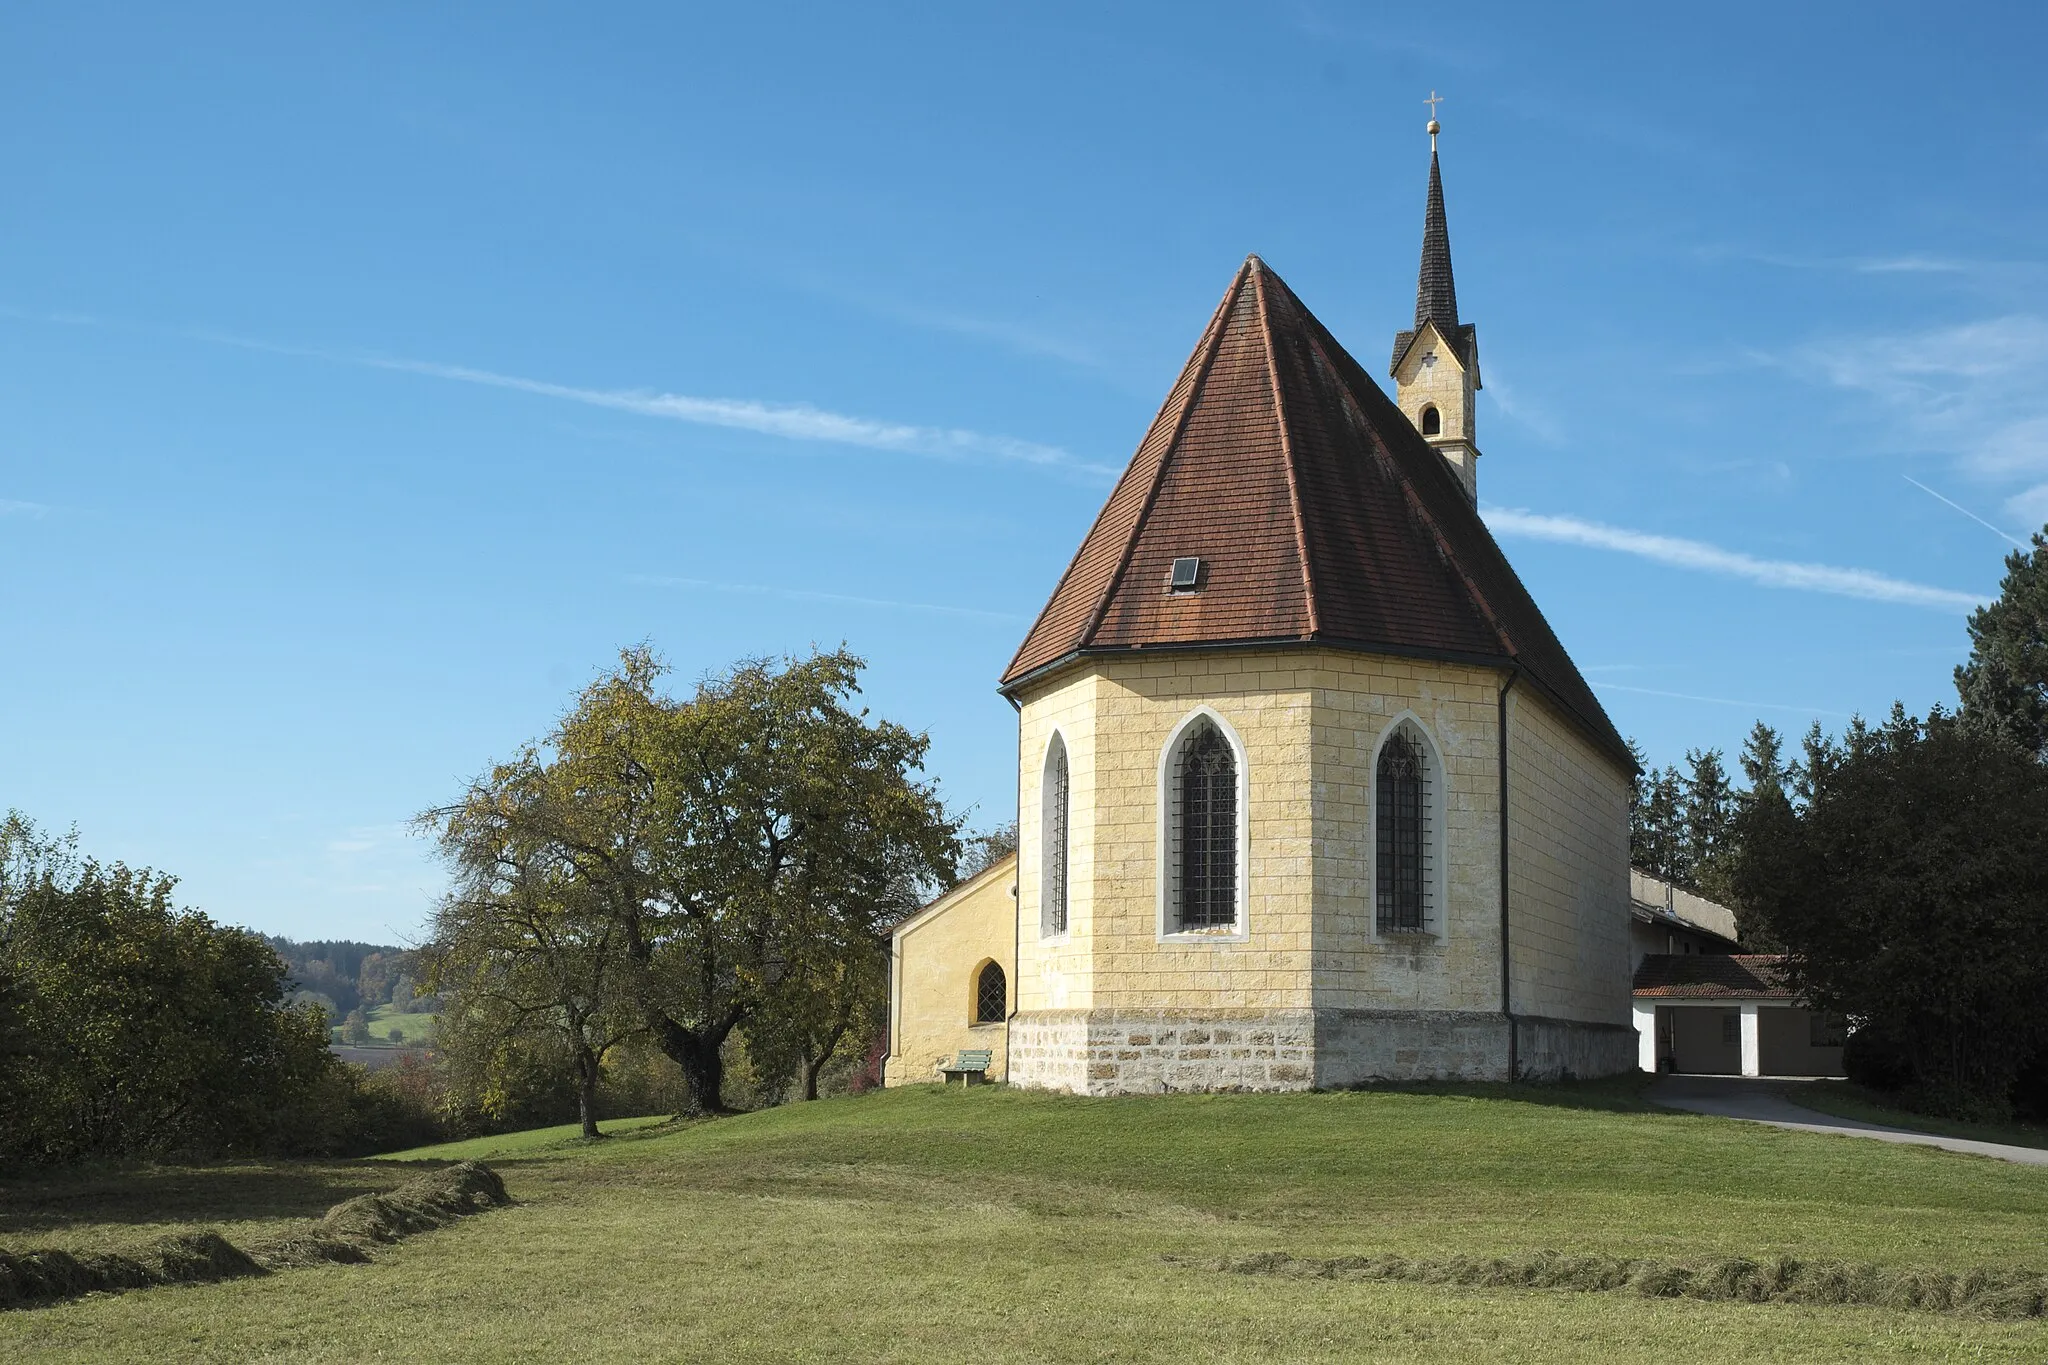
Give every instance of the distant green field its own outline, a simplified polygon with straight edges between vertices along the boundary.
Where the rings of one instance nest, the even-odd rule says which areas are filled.
[[[2048,1359],[2048,1320],[1999,1321],[1894,1309],[1735,1304],[1550,1290],[1477,1289],[1217,1273],[1210,1262],[1274,1250],[1308,1258],[1391,1252],[1417,1257],[1517,1255],[1541,1249],[1669,1258],[1785,1255],[1932,1269],[2033,1266],[2048,1260],[2048,1171],[1926,1149],[1782,1130],[1649,1108],[1630,1084],[1273,1096],[1199,1095],[1093,1100],[1005,1090],[916,1088],[669,1128],[651,1119],[607,1125],[630,1136],[587,1145],[561,1129],[400,1156],[432,1160],[487,1150],[518,1203],[381,1251],[373,1264],[288,1271],[265,1279],[137,1292],[0,1316],[0,1360],[975,1361],[1463,1362],[2011,1360]],[[103,1243],[172,1225],[302,1216],[330,1192],[398,1184],[404,1168],[370,1161],[307,1167],[164,1168],[99,1174],[99,1193],[0,1185],[0,1244]]]
[[[371,1035],[371,1045],[406,1046],[420,1046],[429,1042],[436,1016],[432,1014],[400,1012],[388,1004],[378,1006],[367,1014]],[[342,1028],[338,1024],[330,1030],[331,1042],[343,1043]],[[403,1042],[393,1042],[389,1034],[394,1027],[400,1030]]]

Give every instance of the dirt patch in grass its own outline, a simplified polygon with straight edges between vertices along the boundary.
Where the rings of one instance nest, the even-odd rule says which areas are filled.
[[[1961,1314],[1996,1319],[2039,1318],[2048,1310],[2048,1274],[2022,1269],[1979,1269],[1957,1273],[1778,1257],[1762,1260],[1727,1258],[1692,1265],[1656,1259],[1610,1257],[1541,1251],[1517,1257],[1415,1258],[1389,1254],[1318,1259],[1268,1252],[1207,1263],[1210,1269],[1226,1273],[1288,1276],[1293,1278],[1408,1282],[1490,1288],[1562,1289],[1589,1292],[1625,1292],[1648,1298],[1686,1298],[1706,1301],[1876,1307]]]
[[[57,1249],[14,1254],[0,1249],[0,1309],[39,1306],[94,1293],[115,1292],[164,1284],[205,1282],[268,1274],[275,1270],[322,1263],[360,1263],[370,1259],[371,1249],[510,1202],[499,1175],[479,1163],[466,1162],[418,1176],[388,1193],[362,1195],[331,1207],[319,1221],[240,1249],[216,1232],[204,1231],[163,1238],[128,1253],[75,1254]]]

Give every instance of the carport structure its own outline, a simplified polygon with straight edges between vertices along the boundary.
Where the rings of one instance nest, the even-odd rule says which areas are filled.
[[[1779,954],[1654,954],[1643,957],[1633,982],[1634,1012],[1640,1040],[1639,1064],[1644,1071],[1755,1076],[1841,1076],[1843,1031],[1839,1020],[1808,1007],[1784,982]]]

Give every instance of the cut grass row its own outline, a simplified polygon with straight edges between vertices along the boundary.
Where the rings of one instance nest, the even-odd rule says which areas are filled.
[[[2042,1359],[2048,1325],[1879,1309],[1709,1303],[1597,1294],[1220,1274],[1201,1266],[1276,1251],[1302,1258],[1508,1256],[1537,1252],[1678,1260],[1779,1256],[1961,1271],[1980,1266],[2041,1268],[2048,1180],[2037,1170],[1926,1149],[1790,1132],[1650,1109],[1628,1085],[1571,1088],[1091,1100],[999,1090],[893,1092],[686,1126],[648,1125],[627,1138],[584,1145],[558,1129],[491,1155],[518,1205],[397,1247],[371,1265],[306,1271],[230,1285],[152,1291],[0,1317],[0,1358],[57,1359],[956,1360],[1637,1360]],[[14,1241],[6,1202],[0,1198],[0,1241]],[[353,1166],[395,1184],[390,1163]]]

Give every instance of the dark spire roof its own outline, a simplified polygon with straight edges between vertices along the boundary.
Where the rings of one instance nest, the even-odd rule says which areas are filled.
[[[1253,256],[1241,268],[1136,453],[1001,681],[1006,689],[1080,656],[1235,645],[1309,645],[1518,669],[1621,765],[1632,764],[1627,748],[1480,519],[1455,471],[1268,266]],[[1195,593],[1167,592],[1173,559],[1201,558],[1203,583]]]
[[[1459,327],[1456,295],[1446,221],[1438,156],[1432,147],[1424,234],[1419,271],[1414,327],[1419,331],[1425,322],[1435,321],[1440,331],[1449,336]]]
[[[1469,368],[1472,363],[1474,328],[1459,321],[1438,155],[1432,144],[1424,233],[1419,269],[1414,328],[1397,334],[1392,365],[1397,369],[1412,340],[1430,322],[1456,352],[1460,363]]]

